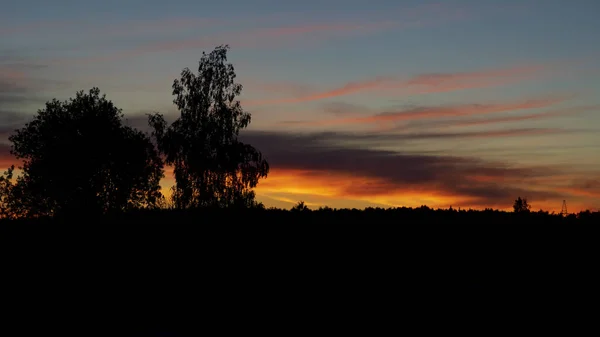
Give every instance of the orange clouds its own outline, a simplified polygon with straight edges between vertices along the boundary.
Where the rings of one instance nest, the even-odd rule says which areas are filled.
[[[454,135],[458,138],[482,138],[505,137],[528,136],[538,135],[557,134],[562,133],[569,132],[569,130],[560,129],[556,128],[523,128],[519,129],[500,130],[478,131],[472,132],[450,133],[440,133],[440,138],[450,138]],[[434,138],[438,134],[433,133],[430,137],[422,137],[425,138]],[[418,138],[417,136],[412,138]]]
[[[572,172],[567,167],[527,166],[516,167],[474,158],[453,156],[409,154],[336,145],[329,141],[335,134],[319,134],[309,135],[245,131],[242,139],[261,150],[271,165],[271,171],[267,179],[261,180],[256,190],[258,200],[269,206],[288,208],[302,199],[309,206],[315,208],[320,206],[365,208],[369,206],[392,207],[425,205],[436,208],[456,207],[481,209],[486,208],[511,209],[513,201],[519,196],[528,198],[534,209],[559,211],[563,199],[567,199],[572,211],[589,208],[589,203],[600,195],[600,187],[597,180],[581,178],[595,175],[594,171],[583,174]],[[172,169],[168,167],[167,178],[162,182],[164,194],[169,194],[168,188],[173,184]]]
[[[460,202],[467,202],[465,198],[445,195],[444,191],[427,190],[413,187],[400,191],[381,178],[353,176],[351,174],[320,171],[292,170],[281,170],[275,169],[270,174],[268,178],[260,182],[256,190],[258,199],[267,198],[278,200],[291,205],[301,200],[307,201],[307,205],[315,207],[324,206],[330,206],[340,199],[357,201],[363,206],[376,204],[391,207],[409,206],[416,207],[424,204],[431,205],[444,205]]]
[[[582,184],[577,181],[586,175],[570,172],[568,168],[556,166],[509,166],[499,162],[492,162],[474,158],[444,155],[430,155],[368,149],[362,141],[358,147],[340,144],[339,140],[347,140],[353,136],[336,133],[292,134],[267,132],[245,132],[242,140],[255,146],[262,151],[271,165],[272,170],[268,178],[260,182],[257,191],[257,196],[267,204],[288,207],[291,200],[301,200],[318,205],[342,205],[418,206],[425,204],[432,207],[495,208],[510,209],[517,196],[527,197],[536,209],[543,208],[551,211],[560,208],[563,199],[568,199],[573,208],[581,207],[600,191],[592,183]],[[560,130],[531,129],[520,133],[553,132]],[[506,136],[517,131],[498,131],[496,136]],[[485,132],[480,132],[477,137],[486,137]],[[353,135],[359,139],[365,135]],[[461,133],[455,137],[465,137]]]
[[[467,194],[452,193],[436,183],[409,186],[398,185],[380,178],[353,175],[348,173],[342,173],[288,169],[290,170],[275,169],[270,174],[268,178],[260,182],[256,190],[258,200],[263,202],[268,206],[289,208],[299,201],[304,201],[311,209],[325,206],[334,207],[346,207],[351,204],[355,207],[362,208],[370,206],[393,207],[417,207],[424,205],[435,208],[443,208],[454,207],[483,209],[488,208],[511,210],[513,201],[519,196],[528,197],[535,210],[542,209],[550,211],[559,211],[562,201],[561,197],[571,200],[570,206],[574,212],[585,209],[584,204],[586,203],[577,197],[598,197],[598,193],[588,192],[578,189],[560,190],[566,194],[561,196],[547,197],[543,196],[545,192],[535,185],[527,187],[531,190],[515,190],[513,183],[522,183],[522,179],[509,179],[503,180],[498,177],[484,177],[485,184],[504,184],[517,195],[497,199],[484,200]],[[480,176],[466,176],[463,183],[471,181],[481,185]]]
[[[559,188],[558,190],[565,193],[565,194],[577,196],[586,197],[597,199],[599,199],[600,197],[600,189],[596,188],[597,189],[586,189],[570,187],[565,187],[567,188]]]
[[[329,89],[314,89],[309,93],[305,93],[307,89],[300,95],[295,89],[301,84],[285,83],[273,83],[270,87],[279,86],[278,92],[284,91],[288,88],[293,97],[243,101],[245,105],[289,104],[315,101],[361,93],[374,92],[381,94],[389,94],[394,96],[451,92],[463,90],[496,87],[521,82],[521,81],[542,79],[552,76],[563,75],[573,75],[574,73],[589,72],[587,68],[576,68],[590,62],[586,59],[566,59],[568,60],[510,66],[501,68],[494,68],[460,72],[434,73],[426,73],[409,77],[394,75],[354,81]]]
[[[568,116],[596,109],[600,109],[600,106],[583,106],[579,107],[574,107],[533,114],[500,117],[474,120],[465,120],[454,122],[444,122],[429,124],[427,126],[436,126],[459,127],[480,125],[513,122],[542,119],[551,117]]]
[[[452,117],[459,117],[488,114],[509,111],[540,108],[547,107],[565,101],[566,97],[551,97],[510,103],[498,104],[473,104],[457,106],[443,107],[433,107],[417,108],[403,111],[393,112],[386,112],[364,117],[342,118],[309,122],[296,123],[302,125],[314,125],[318,126],[331,125],[363,124],[406,121],[437,118]]]
[[[580,197],[589,198],[596,201],[600,198],[600,175],[596,172],[588,172],[588,177],[575,177],[575,179],[570,179],[567,184],[563,181],[557,189],[563,193],[567,195],[571,195]],[[599,202],[596,207],[600,206]]]

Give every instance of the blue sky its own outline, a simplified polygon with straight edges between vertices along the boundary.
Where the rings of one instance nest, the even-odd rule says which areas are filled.
[[[197,1],[20,1],[0,1],[0,123],[4,135],[53,98],[66,99],[78,91],[97,86],[133,120],[149,110],[174,114],[170,86],[183,67],[195,68],[202,51],[209,51],[219,44],[230,44],[229,60],[235,64],[239,80],[244,86],[242,105],[253,114],[253,122],[245,136],[272,159],[273,172],[257,190],[264,203],[283,206],[302,199],[313,205],[414,205],[424,201],[435,206],[509,207],[516,194],[528,194],[535,208],[559,209],[564,198],[583,208],[598,208],[600,193],[598,166],[599,59],[600,2],[588,0],[558,1],[300,1],[225,1],[208,3]],[[414,169],[399,174],[358,164],[374,156],[391,166],[411,161]],[[345,168],[313,164],[341,151],[350,151]],[[291,163],[283,150],[273,145],[275,140],[294,148],[298,156]],[[318,190],[319,182],[333,175],[326,191]],[[427,172],[432,171],[428,178],[411,176],[412,171]],[[315,153],[312,141],[329,151]],[[464,182],[473,189],[460,188]]]

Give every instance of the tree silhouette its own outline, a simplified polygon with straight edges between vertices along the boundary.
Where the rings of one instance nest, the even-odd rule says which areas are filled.
[[[306,212],[311,210],[305,205],[304,201],[300,201],[290,209],[293,212]]]
[[[13,179],[14,169],[14,165],[10,166],[0,178],[0,219],[10,219],[15,218],[17,213],[15,205],[15,199],[13,198],[14,186]]]
[[[141,207],[154,207],[162,197],[159,182],[163,175],[163,163],[148,135],[122,124],[123,114],[96,88],[92,88],[89,93],[77,92],[76,97],[64,102],[54,99],[46,103],[45,109],[39,110],[33,120],[8,138],[12,142],[11,153],[23,161],[22,175],[18,177],[11,194],[27,212],[26,216],[55,215],[61,213],[83,212],[96,214]]]
[[[518,197],[515,201],[513,205],[513,208],[515,213],[526,213],[530,212],[531,207],[528,203],[527,199],[525,198]]]
[[[198,75],[186,68],[182,71],[180,79],[176,79],[173,84],[174,103],[180,112],[180,117],[168,127],[164,117],[158,113],[149,116],[149,124],[154,129],[153,134],[160,150],[166,157],[166,164],[173,165],[176,183],[173,189],[173,202],[176,208],[249,206],[254,205],[255,194],[252,190],[258,183],[259,179],[267,176],[269,169],[268,164],[260,152],[250,145],[238,141],[239,131],[248,126],[251,120],[251,115],[243,110],[237,97],[241,94],[242,85],[234,82],[236,75],[232,64],[226,63],[228,46],[216,47],[210,54],[203,53],[199,62]]]

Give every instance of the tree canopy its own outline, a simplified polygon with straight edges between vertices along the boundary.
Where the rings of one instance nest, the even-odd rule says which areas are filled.
[[[515,213],[526,213],[530,212],[531,207],[528,202],[526,198],[524,198],[518,197],[515,201],[513,205],[513,208]]]
[[[236,98],[241,94],[242,85],[235,82],[236,75],[232,64],[227,62],[227,52],[229,48],[225,45],[216,48],[208,54],[204,53],[200,59],[197,74],[193,73],[189,68],[184,68],[179,79],[175,80],[172,86],[174,98],[173,102],[181,114],[171,125],[167,125],[163,115],[157,113],[149,116],[149,122],[160,150],[165,156],[167,164],[173,165],[176,183],[173,189],[173,204],[178,208],[253,206],[255,196],[252,190],[258,183],[259,179],[267,176],[269,169],[268,163],[257,149],[238,140],[240,130],[247,127],[251,120],[251,115],[242,109],[240,102]]]
[[[171,204],[178,208],[216,207],[247,207],[258,206],[253,189],[269,173],[269,165],[257,149],[238,140],[239,131],[249,126],[251,115],[243,110],[237,97],[241,94],[242,86],[235,82],[236,75],[232,64],[226,62],[228,46],[219,46],[209,53],[203,53],[196,74],[186,67],[172,85],[173,102],[180,112],[180,117],[169,126],[161,113],[150,114],[148,121],[152,129],[150,135],[124,124],[122,112],[95,87],[88,92],[80,91],[68,101],[51,100],[23,127],[10,136],[11,152],[23,165],[17,168],[10,167],[0,179],[0,218],[49,216],[76,213],[99,214],[132,209],[161,207],[165,205],[159,184],[164,175],[164,162],[173,166],[176,183],[173,189]]]
[[[80,91],[68,101],[53,100],[46,103],[45,108],[38,111],[34,118],[9,138],[12,144],[11,153],[23,161],[22,173],[10,188],[10,197],[17,202],[23,216],[41,216],[72,212],[102,213],[133,208],[156,206],[162,197],[159,183],[163,175],[163,162],[149,136],[144,133],[123,124],[123,113],[95,87],[87,93]],[[6,176],[3,182],[5,188],[8,180]]]

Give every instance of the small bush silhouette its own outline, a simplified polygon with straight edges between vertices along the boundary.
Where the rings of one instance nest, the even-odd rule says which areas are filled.
[[[515,201],[513,205],[514,212],[517,213],[526,213],[530,212],[531,207],[528,203],[527,199],[525,198],[518,197]]]

